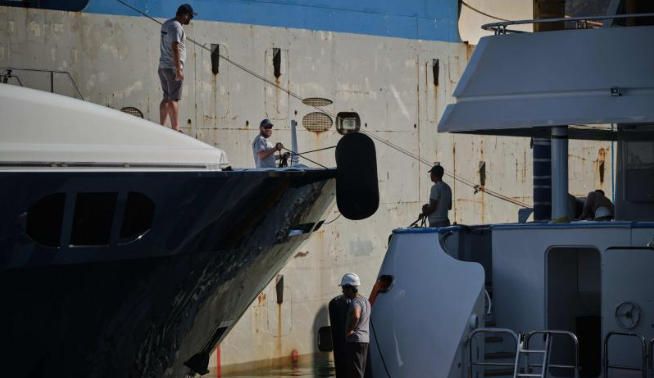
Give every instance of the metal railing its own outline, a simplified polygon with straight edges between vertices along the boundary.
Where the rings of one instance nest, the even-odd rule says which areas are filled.
[[[538,24],[561,23],[574,23],[575,29],[586,29],[590,26],[596,27],[598,21],[634,18],[654,17],[654,13],[641,13],[639,14],[608,15],[602,16],[576,17],[553,18],[541,19],[530,19],[498,22],[485,24],[480,27],[484,30],[493,31],[495,35],[503,35],[511,33],[526,33],[523,31],[508,28],[511,26],[518,25]]]
[[[605,336],[603,346],[602,377],[607,378],[609,369],[618,369],[634,371],[640,371],[642,378],[647,378],[648,350],[648,345],[644,337],[635,333],[628,333],[611,331]],[[639,340],[641,344],[641,367],[639,368],[629,366],[615,365],[611,365],[609,359],[609,341],[614,336],[632,337]],[[654,341],[654,339],[650,340],[650,346]]]
[[[529,350],[529,345],[531,338],[535,335],[543,335],[547,338],[550,338],[547,347],[547,353],[546,357],[547,361],[544,361],[543,365],[533,364],[528,364],[528,367],[539,367],[544,370],[542,372],[543,377],[547,375],[547,370],[552,368],[569,369],[574,370],[574,378],[579,378],[579,342],[577,336],[573,333],[568,331],[554,330],[542,330],[538,331],[531,331],[524,334],[524,348]],[[553,340],[554,336],[567,336],[572,340],[575,350],[575,356],[574,365],[569,365],[553,364],[549,363],[549,354],[552,348]],[[516,363],[518,362],[516,357]]]
[[[4,67],[0,72],[0,82],[4,83],[8,83],[9,79],[14,78],[18,82],[21,87],[24,85],[20,77],[15,74],[14,71],[34,72],[45,73],[49,75],[50,92],[55,94],[55,75],[63,75],[68,78],[80,99],[85,100],[76,82],[69,71],[65,71],[51,70],[30,68]]]
[[[519,337],[517,333],[510,329],[504,328],[477,328],[471,332],[468,341],[468,348],[469,352],[468,355],[469,359],[468,370],[468,377],[473,377],[473,367],[493,367],[500,368],[498,367],[513,368],[515,363],[511,362],[490,362],[483,360],[479,361],[479,356],[477,356],[477,360],[473,360],[473,352],[472,347],[474,338],[479,334],[485,335],[500,334],[506,334],[511,336],[515,344],[515,348],[516,354],[519,347]]]

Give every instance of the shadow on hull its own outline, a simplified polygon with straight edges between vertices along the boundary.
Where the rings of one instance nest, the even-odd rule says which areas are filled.
[[[0,176],[0,192],[6,200],[0,208],[0,295],[4,300],[4,310],[0,312],[0,323],[5,327],[1,352],[4,374],[16,377],[62,376],[105,377],[127,376],[134,377],[182,376],[190,370],[183,364],[197,353],[211,350],[227,333],[254,298],[284,265],[295,248],[320,226],[321,217],[334,200],[335,170],[290,171],[205,172],[9,173]],[[75,203],[89,193],[116,193],[114,206],[99,207],[94,219],[112,213],[107,245],[74,245],[78,217],[85,215]],[[63,199],[58,246],[45,246],[35,242],[26,230],[34,231],[35,202],[54,193],[60,193]],[[150,228],[133,240],[121,242],[123,224],[130,224],[129,194],[139,192],[154,204]]]

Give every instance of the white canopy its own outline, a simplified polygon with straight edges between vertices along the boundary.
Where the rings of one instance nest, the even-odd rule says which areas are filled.
[[[654,123],[654,48],[654,26],[640,26],[514,34],[482,38],[454,93],[457,102],[448,106],[439,124],[438,131],[502,135],[549,136],[549,127],[571,125],[570,137],[601,139],[611,136],[604,130],[589,130],[587,125],[627,123]],[[586,127],[575,129],[573,125],[582,125]]]
[[[188,136],[143,119],[106,107],[64,96],[0,83],[0,166],[8,167],[62,165],[68,166],[113,167],[131,166],[159,168],[175,168],[218,169],[228,163],[226,155],[223,151]]]

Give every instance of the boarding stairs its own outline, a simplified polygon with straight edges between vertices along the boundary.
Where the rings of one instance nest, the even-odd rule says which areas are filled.
[[[648,343],[643,336],[635,333],[625,332],[617,332],[613,331],[608,333],[604,338],[603,349],[604,358],[602,362],[602,377],[607,378],[612,376],[630,378],[654,378],[654,337]],[[619,338],[625,339],[632,339],[638,342],[640,348],[641,362],[641,366],[629,366],[615,363],[611,361],[611,357],[610,340]],[[614,373],[611,375],[608,373]]]
[[[468,378],[503,377],[521,378],[532,377],[548,378],[550,369],[560,369],[573,370],[573,378],[579,378],[579,350],[577,338],[572,332],[554,330],[534,331],[523,334],[519,334],[510,329],[502,328],[479,328],[471,332],[468,344]],[[574,365],[552,364],[550,359],[555,337],[560,338],[566,337],[570,339],[574,346],[575,354]],[[489,350],[489,341],[498,344],[503,351],[495,350],[492,346]],[[475,341],[482,337],[484,348],[479,348]],[[536,336],[542,336],[542,342],[536,343]]]
[[[534,377],[546,378],[550,369],[569,369],[573,371],[573,378],[579,378],[579,345],[578,340],[575,334],[567,331],[549,330],[535,331],[529,332],[523,335],[523,341],[521,342],[516,354],[513,378]],[[574,346],[574,365],[554,364],[550,362],[551,353],[553,348],[554,340],[556,336],[567,337],[572,341]],[[532,347],[532,338],[537,335],[541,335],[543,339],[540,348]],[[535,355],[542,357],[536,364],[531,363]]]
[[[500,377],[505,378],[522,378],[535,377],[546,378],[551,376],[550,370],[555,369],[572,371],[572,377],[579,378],[580,374],[579,343],[575,334],[571,332],[554,330],[534,331],[520,334],[510,329],[502,328],[489,327],[476,329],[470,333],[467,345],[468,366],[467,377],[472,378]],[[641,335],[635,333],[621,332],[609,332],[604,338],[603,344],[602,377],[607,378],[615,377],[628,378],[654,378],[654,337],[648,341]],[[616,347],[615,339],[633,338],[639,348],[641,366],[628,366],[616,363],[612,359],[612,349]],[[567,365],[551,363],[551,359],[555,338],[567,338],[574,344],[574,364]],[[476,341],[482,341],[482,349]],[[493,348],[494,344],[500,348]]]

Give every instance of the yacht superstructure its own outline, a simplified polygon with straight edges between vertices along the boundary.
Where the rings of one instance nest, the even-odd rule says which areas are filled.
[[[379,275],[392,282],[375,300],[372,315],[374,339],[371,344],[373,376],[498,377],[613,377],[648,376],[652,368],[654,282],[651,273],[653,267],[654,207],[651,194],[654,150],[654,113],[650,104],[654,101],[654,54],[641,48],[654,42],[654,26],[587,28],[594,21],[642,19],[650,14],[590,18],[519,21],[514,24],[568,22],[586,25],[576,29],[527,34],[511,32],[512,21],[488,25],[497,36],[482,38],[454,94],[458,101],[447,108],[438,128],[443,132],[523,136],[551,141],[551,218],[534,222],[427,228],[398,229],[394,231]],[[568,211],[568,139],[614,140],[617,145],[615,176],[615,216],[613,221],[577,220]],[[510,55],[516,66],[509,67],[504,60]]]

